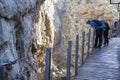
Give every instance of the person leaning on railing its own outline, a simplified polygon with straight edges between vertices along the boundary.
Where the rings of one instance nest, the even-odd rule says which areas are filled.
[[[102,26],[101,26],[103,31],[104,41],[103,45],[104,43],[104,46],[108,46],[109,44],[109,40],[108,36],[110,28],[108,24],[105,20],[100,20],[102,24]]]
[[[98,20],[86,20],[86,23],[91,25],[91,27],[95,29],[95,34],[96,32],[95,39],[95,43],[94,48],[101,48],[102,42],[102,28],[101,27],[102,23]],[[99,43],[98,44],[98,42],[99,42]]]

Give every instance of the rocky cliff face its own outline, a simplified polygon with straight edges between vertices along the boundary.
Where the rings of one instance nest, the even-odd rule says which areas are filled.
[[[5,63],[10,63],[11,60],[12,62],[17,59],[18,59],[16,63],[12,65],[12,68],[8,71],[6,71],[6,80],[18,79],[19,80],[37,80],[38,78],[38,71],[40,74],[40,80],[41,80],[43,76],[42,75],[44,71],[45,62],[44,64],[45,56],[45,51],[46,47],[51,47],[53,48],[52,51],[55,55],[55,53],[61,53],[57,51],[59,50],[60,52],[62,40],[62,34],[61,25],[62,27],[61,19],[65,14],[65,4],[64,6],[65,1],[63,0],[27,0],[29,1],[23,0],[4,0],[0,1],[0,61],[2,65]]]
[[[37,64],[34,46],[35,42],[34,41],[34,33],[35,21],[34,14],[35,14],[34,10],[36,6],[36,2],[37,0],[2,0],[0,2],[0,64],[9,63],[11,60],[12,62],[17,59],[18,59],[16,63],[12,65],[12,67],[8,70],[5,71],[4,79],[7,80],[37,80]],[[12,64],[11,62],[10,66]]]
[[[79,34],[81,40],[81,35],[83,31],[85,31],[87,36],[89,26],[85,24],[85,20],[89,18],[93,19],[96,18],[104,18],[111,23],[118,17],[116,9],[113,6],[109,5],[109,1],[100,0],[94,1],[96,0],[1,0],[0,3],[0,64],[9,63],[14,60],[18,59],[16,63],[12,65],[11,69],[6,71],[5,70],[6,77],[5,75],[6,80],[18,79],[19,80],[38,80],[38,73],[40,74],[39,77],[40,80],[43,80],[43,76],[45,64],[45,50],[48,46],[52,48],[52,76],[56,77],[56,78],[64,76],[65,72],[66,63],[67,45],[67,41],[72,39],[73,43],[73,47],[75,46],[75,38],[76,34]],[[74,47],[72,50],[72,55],[74,56],[75,51]],[[87,48],[85,48],[85,51],[87,51]],[[86,44],[87,46],[87,42],[86,40]],[[81,48],[79,49],[81,52]],[[71,58],[74,59],[74,57]],[[81,42],[80,45],[81,46]]]
[[[36,29],[35,27],[36,31],[37,47],[37,53],[38,63],[40,76],[42,77],[45,74],[41,74],[44,72],[45,61],[44,63],[45,59],[45,51],[47,47],[51,47],[52,49],[52,54],[57,54],[61,53],[62,41],[62,24],[61,20],[65,14],[66,10],[65,4],[66,5],[64,0],[45,0],[45,2],[40,6],[39,7],[39,3],[37,9],[38,12],[37,17],[38,15],[37,19],[38,18],[36,22]],[[55,66],[54,64],[53,68]]]

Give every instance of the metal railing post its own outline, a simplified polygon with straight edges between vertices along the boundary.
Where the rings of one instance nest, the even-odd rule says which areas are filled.
[[[84,46],[85,36],[85,32],[83,32],[82,35],[82,65],[84,62]]]
[[[91,33],[91,29],[89,29],[88,36],[88,48],[87,55],[89,56],[90,44],[90,39]]]
[[[79,35],[76,35],[76,49],[75,62],[75,77],[78,73],[78,70],[77,72],[78,68],[78,57],[79,45]]]
[[[93,33],[92,40],[92,52],[94,48],[94,42],[95,38],[94,40],[95,36],[95,29],[93,29]]]
[[[45,63],[46,61],[45,72],[45,80],[50,80],[50,73],[51,61],[51,48],[47,48],[46,51],[46,56]]]
[[[71,61],[71,51],[72,45],[72,41],[68,41],[68,45],[67,54],[67,71],[66,76],[66,80],[70,80],[70,73]]]

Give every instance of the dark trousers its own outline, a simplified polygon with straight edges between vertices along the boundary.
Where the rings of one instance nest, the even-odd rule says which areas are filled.
[[[109,31],[107,30],[105,31],[103,31],[104,39],[104,45],[108,45],[109,44],[109,40],[108,37]]]
[[[96,32],[95,42],[95,46],[93,47],[99,47],[100,48],[102,44],[102,28],[98,28],[100,29],[96,29],[95,33]]]

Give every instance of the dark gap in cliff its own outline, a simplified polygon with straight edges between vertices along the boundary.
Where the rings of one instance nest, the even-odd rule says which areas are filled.
[[[5,43],[0,44],[0,52],[5,51],[8,46],[8,41],[3,42]]]
[[[51,37],[51,31],[50,24],[50,20],[48,16],[49,15],[45,15],[45,21],[46,31],[45,29],[46,33],[46,36],[48,36],[50,40],[48,41],[52,42]]]
[[[21,28],[19,24],[16,28],[17,28],[15,34],[16,32],[16,50],[20,52],[23,52],[23,46],[22,37],[21,33],[23,32],[23,28],[22,27]]]
[[[31,46],[30,44],[32,54],[36,53],[37,51],[37,46],[36,48],[35,44],[31,43]]]

